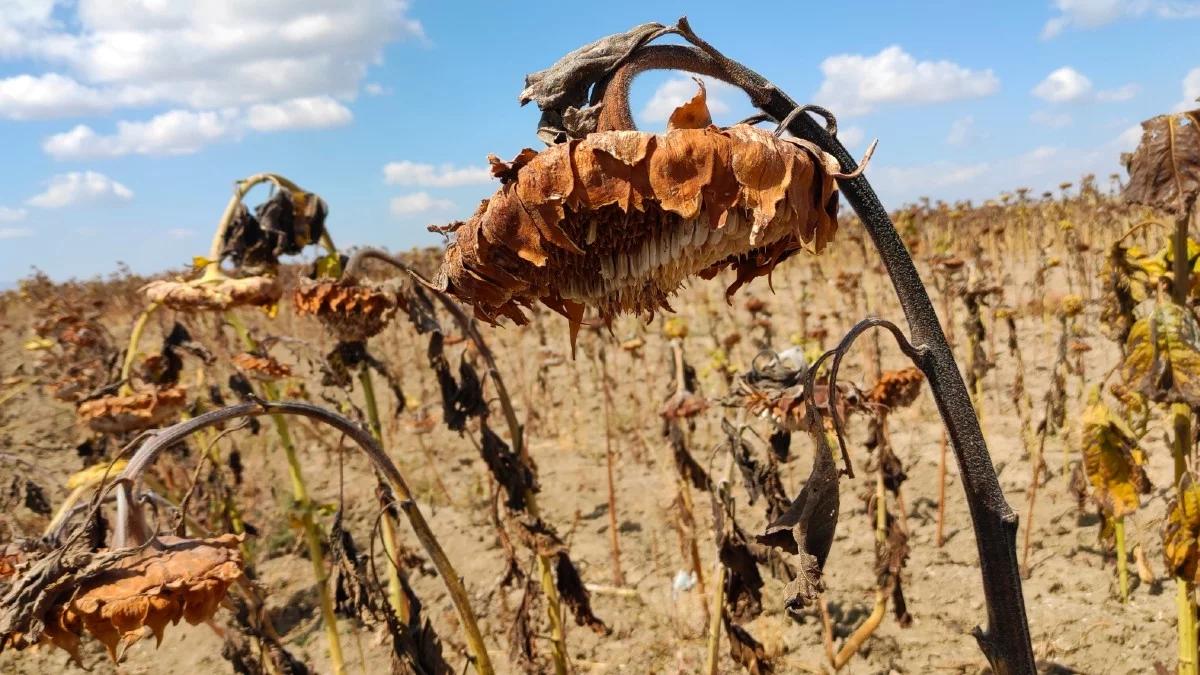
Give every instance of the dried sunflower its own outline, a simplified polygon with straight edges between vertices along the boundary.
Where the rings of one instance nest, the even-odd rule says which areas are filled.
[[[924,379],[922,372],[915,366],[897,370],[885,371],[867,395],[867,400],[872,403],[885,406],[889,409],[893,409],[908,406],[915,400],[919,393]]]
[[[85,630],[104,644],[112,658],[116,659],[118,647],[124,648],[141,638],[147,626],[160,643],[165,627],[184,619],[194,625],[212,618],[229,586],[242,576],[243,563],[238,535],[227,534],[216,538],[196,540],[162,536],[140,551],[123,550],[100,553],[86,569],[57,580],[43,591],[27,632],[16,631],[0,637],[0,645],[21,649],[38,643],[50,643],[67,651],[78,659],[78,645]]]
[[[113,395],[86,401],[77,408],[77,416],[93,430],[102,433],[119,433],[156,427],[175,418],[187,404],[186,390],[182,386],[123,395]]]
[[[478,317],[493,321],[504,315],[519,323],[526,321],[521,307],[539,301],[569,317],[576,332],[586,306],[594,307],[605,322],[617,315],[669,309],[668,298],[693,274],[709,279],[728,267],[737,272],[729,294],[755,277],[767,274],[780,262],[806,247],[820,253],[837,229],[837,161],[805,141],[781,138],[745,123],[722,129],[712,125],[702,86],[695,98],[675,111],[664,134],[624,130],[598,132],[552,146],[539,153],[526,149],[509,164],[492,158],[492,169],[503,185],[468,221],[457,224],[436,279],[437,286],[474,306]]]
[[[268,355],[257,355],[249,353],[239,353],[231,359],[234,366],[257,379],[270,381],[291,376],[291,368]]]
[[[397,300],[393,294],[366,286],[342,283],[330,280],[302,281],[293,294],[293,303],[298,314],[305,315],[315,315],[340,341],[351,342],[362,341],[379,333],[391,319],[397,307]]]
[[[239,279],[219,277],[209,281],[189,282],[158,280],[149,283],[141,289],[150,301],[178,310],[190,311],[201,310],[222,310],[237,306],[266,306],[275,304],[282,295],[282,286],[275,277],[252,276]]]

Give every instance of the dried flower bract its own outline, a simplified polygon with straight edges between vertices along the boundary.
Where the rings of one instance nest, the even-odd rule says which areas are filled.
[[[254,276],[237,279],[222,279],[209,283],[194,283],[160,280],[154,281],[144,286],[142,290],[149,300],[173,309],[186,311],[205,310],[222,310],[237,306],[265,306],[275,304],[282,295],[282,287],[275,277]]]
[[[743,124],[721,130],[710,123],[702,89],[694,100],[675,111],[665,134],[621,130],[601,132],[555,145],[539,153],[526,149],[510,164],[492,158],[493,172],[504,185],[467,221],[456,226],[456,239],[448,248],[437,279],[439,286],[474,306],[478,316],[491,321],[503,315],[523,324],[522,306],[538,300],[563,313],[577,325],[585,307],[594,307],[605,321],[618,314],[669,310],[668,299],[692,274],[710,278],[726,267],[737,271],[729,293],[755,277],[767,274],[781,261],[806,247],[817,253],[829,242],[837,227],[836,162],[811,145]]]
[[[180,387],[167,388],[124,395],[108,396],[84,402],[77,408],[77,416],[93,430],[102,433],[119,433],[156,427],[174,419],[187,403],[186,390]]]
[[[293,297],[293,303],[298,314],[314,315],[342,341],[355,342],[364,340],[381,332],[395,313],[397,302],[393,294],[365,286],[346,284],[328,280],[313,282],[302,282],[297,288]]]

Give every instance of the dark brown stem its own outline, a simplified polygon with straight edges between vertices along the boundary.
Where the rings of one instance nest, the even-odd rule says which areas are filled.
[[[839,186],[872,239],[893,284],[911,331],[911,342],[924,350],[916,362],[927,378],[956,455],[975,532],[988,615],[987,629],[977,628],[974,634],[994,670],[1001,675],[1036,672],[1016,551],[1017,515],[1006,501],[988,451],[973,405],[926,289],[903,242],[865,175],[838,179]],[[720,78],[745,90],[754,105],[775,119],[784,121],[798,104],[763,77],[730,60],[694,34],[686,20],[681,18],[675,30],[697,48],[653,46],[638,49],[633,58],[655,59],[641,54],[662,50],[689,50],[691,62],[682,68]],[[790,133],[810,141],[837,159],[845,174],[853,174],[859,166],[843,145],[810,115],[797,115],[786,128]],[[664,54],[677,63],[680,55]]]

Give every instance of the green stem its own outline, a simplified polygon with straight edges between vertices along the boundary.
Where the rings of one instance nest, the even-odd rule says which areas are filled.
[[[320,609],[328,641],[331,665],[335,674],[342,675],[346,672],[332,599],[328,588],[321,533],[315,522],[313,505],[307,491],[300,461],[286,421],[281,414],[271,414],[272,420],[288,463],[295,507],[299,510],[311,563],[318,590]],[[237,333],[247,351],[258,350],[258,343],[249,333],[245,326],[235,314],[230,313],[225,316]],[[263,383],[264,398],[269,401],[277,401],[281,397],[273,383]]]
[[[389,601],[401,622],[407,624],[411,616],[411,609],[403,590],[398,567],[399,563],[398,544],[396,537],[396,523],[391,509],[387,509],[383,530],[383,544],[389,560],[394,562],[387,566]],[[375,391],[369,365],[365,363],[359,369],[359,381],[363,390],[368,421],[373,435],[381,447],[385,447],[383,442],[382,425]]]
[[[151,303],[145,308],[136,321],[130,335],[120,374],[121,387],[119,393],[124,396],[133,392],[130,380],[133,365],[136,359],[139,344],[146,325],[150,317],[159,307],[159,303]]]
[[[1127,565],[1127,553],[1126,548],[1124,518],[1120,517],[1115,519],[1114,526],[1116,542],[1117,561],[1120,595],[1122,603],[1128,602],[1129,592]]]

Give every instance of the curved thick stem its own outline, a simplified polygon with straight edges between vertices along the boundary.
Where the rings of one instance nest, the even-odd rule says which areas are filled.
[[[408,518],[416,535],[445,583],[463,626],[477,672],[488,675],[494,672],[463,582],[453,567],[425,518],[413,499],[411,491],[401,473],[368,431],[349,419],[314,405],[300,402],[256,400],[212,411],[164,429],[155,434],[138,449],[116,481],[119,502],[123,499],[132,504],[134,488],[141,476],[162,451],[198,431],[234,419],[266,415],[279,416],[292,415],[306,417],[322,423],[343,434],[358,446],[373,466],[384,478],[400,500],[399,505]],[[126,545],[124,540],[114,540],[114,549]]]
[[[836,137],[808,114],[794,116],[785,130],[812,143],[838,160],[844,176],[838,178],[839,187],[865,227],[888,272],[911,332],[911,342],[925,351],[916,363],[926,376],[954,449],[976,537],[988,616],[987,631],[977,628],[974,634],[994,670],[1002,675],[1035,672],[1035,664],[1026,616],[1016,550],[1017,516],[1004,497],[971,400],[930,298],[908,251],[865,175],[857,172],[858,164]],[[673,62],[665,67],[681,68],[717,77],[743,89],[756,107],[776,120],[785,120],[799,105],[762,76],[727,58],[696,35],[683,17],[673,30],[696,47],[652,46],[636,50],[630,58],[664,58]],[[639,56],[656,51],[664,55],[673,50],[667,57]],[[679,63],[685,49],[688,63]]]

